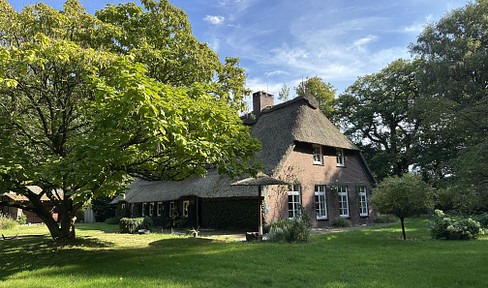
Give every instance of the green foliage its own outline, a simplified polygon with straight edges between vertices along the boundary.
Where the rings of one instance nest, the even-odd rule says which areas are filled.
[[[419,36],[416,43],[411,46],[411,51],[422,59],[422,64],[418,74],[425,97],[424,106],[431,112],[426,115],[425,121],[429,124],[422,141],[427,146],[422,156],[428,160],[423,166],[430,169],[425,173],[428,175],[435,175],[438,181],[443,181],[447,174],[461,186],[472,186],[481,197],[485,202],[488,183],[488,172],[486,162],[488,158],[488,132],[488,118],[486,114],[488,107],[487,95],[488,91],[488,68],[486,64],[488,60],[488,33],[488,1],[483,0],[469,2],[464,8],[457,9],[446,15],[438,21],[427,26]]]
[[[350,220],[342,217],[338,217],[333,221],[332,226],[337,228],[342,227],[342,228],[351,227],[352,225]]]
[[[270,241],[275,242],[306,242],[310,241],[311,237],[310,230],[310,220],[309,216],[304,208],[300,205],[300,216],[292,219],[281,219],[271,222],[268,235]]]
[[[413,151],[419,143],[418,138],[421,132],[422,112],[421,106],[418,102],[420,98],[419,89],[419,83],[415,77],[419,62],[399,59],[390,64],[379,72],[361,77],[342,94],[338,98],[335,103],[334,121],[342,127],[347,135],[358,143],[373,173],[378,180],[395,175],[399,176],[408,171],[409,165],[416,163],[417,156]]]
[[[295,89],[298,96],[302,96],[306,94],[310,94],[315,97],[319,104],[319,109],[323,112],[325,116],[330,117],[334,109],[332,103],[335,97],[335,93],[336,91],[330,83],[325,83],[320,77],[316,76],[314,77],[308,78],[300,83]]]
[[[12,219],[8,216],[0,213],[0,229],[10,230],[16,228],[19,224],[18,222]]]
[[[279,92],[278,95],[278,99],[281,100],[285,101],[289,100],[290,94],[290,87],[287,86],[286,83],[283,83],[282,87],[281,87]]]
[[[248,127],[242,125],[237,112],[243,105],[245,75],[236,58],[227,58],[223,65],[217,55],[192,35],[190,24],[185,13],[164,0],[157,1],[143,0],[141,8],[133,3],[107,6],[93,17],[75,0],[67,0],[62,11],[58,11],[42,3],[26,7],[20,12],[15,11],[6,1],[0,0],[0,116],[0,170],[0,188],[4,191],[12,191],[28,197],[39,215],[48,226],[54,239],[74,238],[74,225],[58,225],[38,200],[45,195],[62,211],[60,223],[72,223],[77,211],[90,199],[105,196],[112,196],[122,193],[134,177],[163,180],[178,180],[195,175],[206,175],[205,164],[213,164],[219,172],[233,177],[243,174],[255,174],[261,165],[249,163],[260,146],[258,141],[250,137]],[[37,185],[44,191],[39,196],[28,192],[24,185]]]
[[[119,217],[112,217],[105,219],[104,223],[106,224],[113,225],[118,225],[120,223],[120,219],[122,218]]]
[[[404,223],[404,219],[426,211],[432,208],[433,204],[432,196],[433,197],[432,190],[428,184],[422,181],[420,177],[412,174],[404,174],[402,178],[396,177],[389,177],[385,179],[374,188],[373,195],[369,198],[370,202],[377,211],[381,213],[392,214],[400,218],[402,228],[403,238],[406,239]]]
[[[436,210],[435,213],[434,219],[432,220],[430,229],[432,237],[436,239],[457,240],[469,240],[476,239],[485,234],[479,222],[472,219],[473,218],[458,217],[454,217],[446,215],[440,210]]]
[[[375,217],[374,223],[393,223],[397,221],[398,220],[394,215],[388,214],[382,214]]]
[[[92,208],[97,222],[103,222],[107,219],[115,216],[116,209],[116,205],[110,204],[114,197],[104,196],[103,195],[91,200],[91,204],[92,202]]]
[[[120,219],[119,226],[121,234],[122,233],[128,233],[133,234],[137,233],[137,231],[141,229],[145,229],[152,230],[154,226],[152,219],[147,217],[140,217],[136,218],[124,218]]]
[[[23,215],[19,215],[21,216],[17,218],[17,222],[20,224],[26,224],[27,216],[25,214],[21,214]]]
[[[479,222],[482,227],[487,228],[488,228],[488,213],[483,213],[483,214],[472,217],[474,218]]]

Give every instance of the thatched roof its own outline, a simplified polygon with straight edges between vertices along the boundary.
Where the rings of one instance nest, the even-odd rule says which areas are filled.
[[[251,136],[260,140],[262,148],[255,158],[255,162],[261,162],[264,166],[263,172],[272,176],[278,174],[278,169],[292,151],[296,142],[305,142],[353,150],[360,150],[341,133],[319,110],[317,101],[311,96],[296,98],[264,110],[260,113],[259,118],[246,124],[251,126]],[[130,185],[130,189],[126,194],[125,200],[121,197],[114,199],[113,204],[123,200],[132,203],[176,200],[185,195],[192,195],[205,198],[256,196],[257,187],[247,187],[231,186],[232,180],[226,176],[218,175],[213,169],[205,178],[197,177],[175,182],[168,181],[164,182],[157,181],[149,182],[137,180]]]
[[[235,182],[230,185],[233,186],[258,186],[277,185],[289,185],[290,183],[285,182],[281,180],[271,177],[261,172],[260,172],[255,176],[257,177],[251,177],[240,180]]]
[[[360,150],[336,128],[318,108],[318,102],[311,96],[304,97],[298,97],[265,110],[251,127],[251,136],[259,139],[262,145],[262,149],[256,156],[256,161],[263,163],[265,167],[263,172],[269,175],[275,174],[277,168],[282,160],[287,158],[287,156],[293,149],[292,145],[297,141],[353,150]]]
[[[1,196],[7,197],[13,201],[20,202],[25,201],[29,201],[29,200],[26,196],[15,193],[10,191],[11,192],[5,193],[0,195]],[[42,188],[38,187],[40,186],[38,186],[30,185],[25,187],[30,190],[32,192],[38,195],[42,192]],[[43,201],[50,201],[50,200],[45,194],[43,195],[42,195],[40,200]],[[58,194],[63,195],[62,190],[57,189]]]
[[[232,180],[228,177],[219,174],[214,170],[210,170],[206,177],[194,177],[181,181],[146,181],[138,179],[133,182],[129,187],[129,191],[126,193],[125,198],[119,197],[113,200],[112,203],[116,203],[120,201],[125,201],[131,203],[166,201],[174,200],[178,199],[182,196],[197,196],[203,198],[243,197],[257,197],[257,187],[231,187]]]

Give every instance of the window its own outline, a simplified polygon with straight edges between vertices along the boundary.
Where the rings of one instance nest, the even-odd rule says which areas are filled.
[[[163,208],[162,203],[163,202],[158,202],[157,205],[157,216],[161,216],[162,208]]]
[[[189,213],[188,215],[188,210],[190,203],[190,201],[189,200],[185,200],[184,202],[183,200],[183,215],[184,217],[188,217]]]
[[[146,215],[147,203],[142,203],[141,215],[144,217]]]
[[[363,187],[359,187],[359,194],[360,200],[359,198],[360,206],[360,216],[368,216],[368,209],[366,187],[362,186]]]
[[[300,185],[291,185],[289,186],[288,197],[288,210],[289,214],[288,217],[290,218],[294,218],[298,216],[299,216],[299,205],[301,204],[300,189]]]
[[[313,145],[313,164],[316,164],[323,165],[323,158],[322,149],[320,145]]]
[[[175,211],[175,207],[174,202],[170,202],[169,211],[169,217],[172,217]]]
[[[126,204],[124,203],[122,203],[121,206],[121,210],[124,210],[126,208]]]
[[[337,148],[336,151],[336,156],[337,166],[342,167],[344,167],[344,150],[340,148]]]
[[[340,203],[340,216],[343,217],[349,217],[348,192],[347,186],[342,186],[338,188],[339,199]]]
[[[154,204],[154,203],[150,203],[149,206],[149,213],[148,213],[151,218],[153,216]]]
[[[316,218],[319,219],[325,219],[327,218],[326,197],[326,186],[324,185],[315,185],[315,194],[316,214]]]

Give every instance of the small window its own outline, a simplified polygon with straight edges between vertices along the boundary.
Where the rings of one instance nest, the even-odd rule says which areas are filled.
[[[184,202],[183,200],[183,217],[188,217],[189,213],[188,210],[190,203],[190,201],[189,200],[185,200]]]
[[[326,186],[324,185],[315,185],[315,196],[316,214],[316,218],[319,219],[325,219],[327,218],[326,197]]]
[[[288,197],[288,210],[289,214],[288,217],[290,218],[294,218],[299,216],[299,207],[301,204],[300,189],[300,185],[291,185],[289,186]]]
[[[313,164],[323,165],[323,158],[322,147],[319,145],[313,145]]]
[[[344,167],[344,150],[340,148],[336,149],[336,154],[337,166],[342,167]]]
[[[360,207],[360,216],[367,216],[369,215],[368,210],[367,195],[366,190],[367,192],[366,187],[362,186],[363,187],[359,187]]]
[[[172,217],[174,214],[175,211],[176,213],[175,208],[174,202],[170,202],[169,211],[169,217]]]
[[[349,210],[348,195],[348,191],[347,186],[340,186],[342,187],[338,187],[338,191],[340,208],[340,217],[349,217]]]
[[[121,206],[121,210],[125,209],[126,208],[126,204],[124,203],[122,203]]]
[[[161,216],[162,212],[161,214],[162,210],[163,206],[162,207],[162,202],[158,202],[157,205],[157,216]]]
[[[150,203],[149,206],[149,211],[148,215],[151,217],[153,216],[154,204],[155,203]]]
[[[146,215],[147,203],[142,203],[141,215],[144,217]]]

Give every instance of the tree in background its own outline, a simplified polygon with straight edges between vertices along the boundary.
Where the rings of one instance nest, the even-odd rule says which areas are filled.
[[[418,77],[422,84],[423,94],[426,95],[424,104],[431,112],[425,119],[430,129],[425,131],[423,139],[425,155],[430,156],[422,165],[424,168],[435,167],[432,163],[437,164],[438,169],[429,172],[442,182],[455,187],[461,194],[474,195],[479,201],[475,211],[488,211],[488,134],[488,32],[488,0],[478,0],[448,14],[437,22],[427,26],[418,38],[416,43],[411,45],[411,51],[417,54],[423,60]]]
[[[245,76],[236,59],[230,57],[225,64],[220,63],[216,54],[193,37],[186,14],[165,1],[142,0],[143,8],[131,3],[109,6],[96,14],[98,18],[89,15],[76,0],[68,0],[61,12],[41,3],[26,7],[18,13],[5,0],[0,0],[0,134],[0,188],[2,192],[12,191],[29,199],[31,206],[14,203],[2,203],[34,212],[44,221],[55,241],[75,238],[76,213],[86,201],[101,196],[113,196],[123,192],[133,176],[145,179],[177,180],[194,175],[206,175],[205,164],[213,164],[220,173],[236,176],[244,173],[255,174],[260,166],[248,164],[260,147],[257,141],[249,136],[249,129],[241,124],[237,111],[243,106],[242,95]],[[40,201],[46,195],[58,209],[60,225],[56,222]],[[43,190],[39,195],[31,191],[27,186],[38,186]]]
[[[323,112],[325,116],[329,117],[332,115],[333,109],[332,102],[334,101],[336,89],[329,83],[325,83],[320,77],[316,76],[314,77],[308,78],[300,83],[295,89],[297,96],[303,96],[306,94],[310,94],[316,98],[319,103],[319,109]]]
[[[432,190],[428,184],[423,181],[420,176],[411,175],[407,173],[400,177],[396,176],[386,178],[378,184],[369,200],[377,212],[388,214],[393,214],[400,218],[402,229],[403,240],[406,240],[406,235],[404,222],[405,218],[413,216],[423,212],[425,212],[432,208],[433,204],[432,196],[433,196]]]
[[[419,91],[419,84],[415,77],[417,69],[417,61],[412,62],[407,60],[400,59],[391,63],[385,68],[377,73],[361,77],[352,85],[335,101],[334,121],[344,129],[346,135],[350,136],[361,148],[373,173],[377,179],[395,175],[399,176],[408,171],[409,166],[416,163],[417,159],[414,149],[419,140],[423,118],[423,113],[417,102],[420,96]]]
[[[281,87],[279,92],[278,95],[278,99],[280,100],[287,101],[289,99],[290,93],[290,88],[285,84],[287,83],[283,83],[282,87]]]

